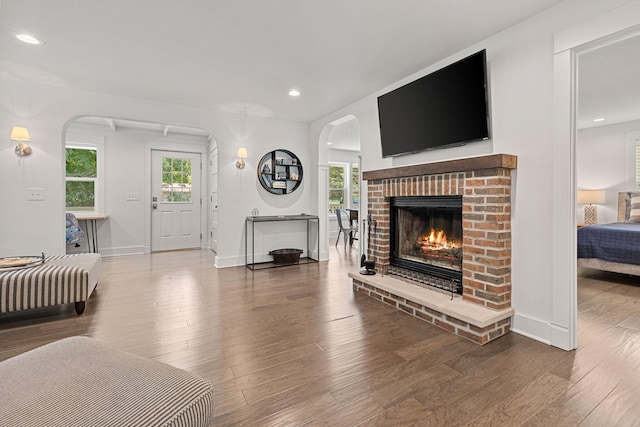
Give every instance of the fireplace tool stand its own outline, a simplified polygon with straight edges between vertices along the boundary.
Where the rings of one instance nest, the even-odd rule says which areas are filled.
[[[361,258],[360,267],[364,267],[364,270],[360,270],[360,274],[365,275],[375,275],[375,261],[367,259],[367,255],[362,254]],[[368,256],[370,256],[371,236],[371,228],[373,223],[374,228],[377,228],[377,221],[372,219],[371,214],[368,214],[366,219],[367,225],[367,250]]]

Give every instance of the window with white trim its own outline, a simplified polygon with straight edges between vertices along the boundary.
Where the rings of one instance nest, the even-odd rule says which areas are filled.
[[[65,196],[66,210],[80,216],[84,214],[104,214],[104,143],[67,142],[66,146],[65,167]]]
[[[357,162],[353,164],[345,163],[333,163],[329,162],[329,211],[332,215],[338,209],[357,209],[359,206],[359,170]]]

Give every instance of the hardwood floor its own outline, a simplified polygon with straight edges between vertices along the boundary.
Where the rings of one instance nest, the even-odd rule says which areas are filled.
[[[215,388],[215,425],[333,425],[337,426],[462,425],[554,426],[565,425],[640,425],[637,391],[640,387],[640,288],[638,279],[590,270],[579,271],[579,350],[568,353],[513,333],[481,347],[353,292],[346,273],[357,269],[358,253],[339,247],[332,252],[330,262],[251,272],[243,267],[215,270],[210,251],[189,251],[103,259],[101,280],[83,315],[77,317],[72,305],[32,311],[26,314],[0,314],[0,361],[66,336],[88,335],[116,347],[188,370],[209,379]]]

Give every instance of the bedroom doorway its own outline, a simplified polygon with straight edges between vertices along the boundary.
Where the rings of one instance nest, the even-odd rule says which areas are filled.
[[[578,224],[590,223],[605,224],[618,222],[618,193],[638,191],[638,153],[636,140],[640,134],[640,81],[637,77],[640,73],[640,34],[582,52],[577,57],[576,176],[576,185],[578,193],[578,203],[576,215]],[[592,206],[581,202],[593,202]]]
[[[577,100],[577,57],[582,53],[622,40],[640,35],[640,1],[634,1],[607,14],[576,25],[555,35],[554,46],[554,121],[553,168],[554,178],[552,222],[552,233],[558,239],[552,250],[552,281],[551,285],[552,299],[549,344],[566,350],[577,349],[577,275],[576,256],[577,250],[576,239],[577,235],[576,176]]]

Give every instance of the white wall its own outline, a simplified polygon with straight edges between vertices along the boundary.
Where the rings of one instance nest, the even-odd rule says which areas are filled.
[[[577,137],[576,158],[576,177],[578,189],[592,189],[605,190],[605,205],[597,205],[598,211],[598,223],[609,223],[617,221],[617,202],[618,192],[629,191],[635,191],[633,184],[634,172],[632,168],[633,159],[628,158],[631,153],[629,145],[634,139],[640,137],[640,121],[629,122],[596,127],[580,130]],[[578,205],[576,215],[578,223],[582,223],[584,218],[583,205]]]
[[[343,150],[329,149],[328,152],[328,161],[331,162],[346,163],[357,164],[358,160],[359,152]]]
[[[316,186],[313,171],[315,167],[310,158],[307,124],[256,119],[249,124],[249,131],[231,139],[239,140],[230,154],[221,148],[219,169],[220,173],[221,212],[225,210],[225,215],[221,215],[219,239],[225,250],[216,256],[216,265],[220,267],[244,264],[244,236],[242,229],[246,217],[252,215],[253,208],[258,209],[260,215],[274,215],[317,214],[310,202]],[[257,179],[257,166],[263,155],[276,149],[285,149],[291,151],[298,157],[303,168],[303,181],[293,193],[286,195],[275,195],[264,190]],[[271,249],[292,247],[304,249],[306,228],[302,229],[302,223],[287,223],[287,225],[277,224],[260,224],[259,228],[265,236],[257,239],[256,252],[264,255]],[[240,170],[235,167],[235,155],[239,146],[247,147],[248,155],[245,168]],[[240,229],[228,226],[239,222],[243,225]],[[310,244],[312,248],[317,248],[317,241],[314,237]],[[216,138],[222,148],[224,144],[215,132]],[[292,235],[286,230],[297,230]],[[315,258],[317,250],[311,253]],[[315,227],[311,234],[315,235]],[[226,197],[222,200],[223,193]]]
[[[552,163],[553,148],[554,66],[554,34],[628,2],[623,0],[602,2],[598,0],[569,0],[557,6],[452,56],[311,124],[311,140],[318,140],[325,125],[347,113],[356,116],[360,122],[363,171],[493,153],[506,153],[518,156],[518,167],[513,179],[512,245],[512,299],[515,310],[514,329],[523,334],[547,343],[551,342],[552,326],[552,247],[554,240],[551,229],[554,181]],[[387,159],[381,157],[376,101],[376,97],[481,49],[487,49],[488,72],[492,121],[492,137],[491,141],[471,143],[465,146]],[[319,152],[319,163],[325,161]]]
[[[170,124],[187,125],[209,129],[218,142],[220,163],[219,221],[220,225],[218,259],[220,265],[240,265],[244,263],[244,217],[251,214],[251,209],[255,207],[263,214],[314,213],[310,204],[309,188],[315,188],[312,173],[307,175],[306,165],[312,165],[309,155],[308,125],[294,122],[252,117],[225,112],[88,92],[63,86],[25,80],[7,73],[0,73],[0,129],[5,138],[0,147],[0,180],[3,184],[3,196],[0,201],[0,257],[18,254],[59,254],[65,252],[64,229],[64,180],[63,176],[65,124],[72,118],[84,115],[104,116]],[[272,196],[261,190],[256,177],[256,164],[262,154],[276,148],[286,148],[297,154],[305,167],[305,181],[302,185],[303,191],[297,191],[289,196]],[[14,144],[8,137],[12,126],[26,126],[30,130],[33,153],[30,157],[19,159],[13,152]],[[247,168],[238,171],[235,166],[237,149],[242,145],[248,148]],[[30,187],[45,188],[45,201],[27,201],[26,192]],[[121,241],[110,243],[114,246],[129,244]]]

